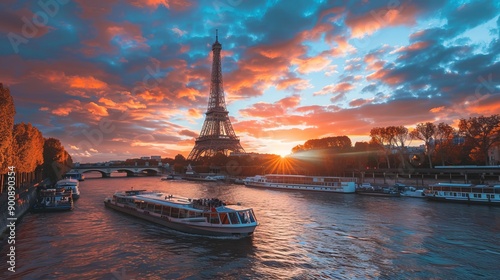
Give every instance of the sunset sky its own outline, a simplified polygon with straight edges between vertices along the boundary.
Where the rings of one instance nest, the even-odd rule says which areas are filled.
[[[187,157],[202,126],[208,101],[211,65],[211,48],[217,28],[222,46],[222,64],[226,101],[233,126],[246,152],[288,154],[293,146],[314,138],[348,135],[353,142],[367,140],[371,127],[402,125],[410,128],[421,122],[444,122],[455,125],[460,118],[500,113],[500,2],[489,0],[467,1],[418,0],[408,1],[342,1],[174,0],[61,0],[19,1],[3,0],[0,5],[0,82],[11,89],[17,112],[15,122],[31,122],[47,137],[58,137],[76,162],[94,162],[155,155],[171,158],[180,153]]]

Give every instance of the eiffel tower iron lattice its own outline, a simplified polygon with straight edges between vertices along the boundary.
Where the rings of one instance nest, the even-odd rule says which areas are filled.
[[[245,152],[240,143],[239,139],[236,135],[231,124],[226,107],[223,86],[221,63],[221,52],[222,46],[218,40],[218,35],[216,30],[216,40],[212,47],[213,57],[211,77],[210,95],[205,120],[198,138],[196,139],[195,144],[187,159],[194,161],[206,156],[210,157],[220,153],[227,155],[230,151],[238,153],[243,153]]]

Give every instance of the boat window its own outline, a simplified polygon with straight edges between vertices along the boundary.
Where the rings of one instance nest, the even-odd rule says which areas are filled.
[[[250,216],[250,212],[248,211],[241,211],[239,212],[238,212],[240,219],[240,221],[244,224],[251,223]]]
[[[187,211],[183,209],[179,209],[179,218],[186,218],[187,216]]]
[[[171,207],[167,206],[163,206],[162,209],[162,214],[168,216],[170,216],[170,213]]]
[[[217,224],[219,224],[220,223],[219,216],[217,213],[213,212],[210,215],[210,223]]]
[[[147,205],[147,210],[151,212],[155,211],[154,210],[154,206],[156,205],[149,203]]]
[[[250,212],[250,219],[252,223],[256,222],[255,215],[253,211],[253,210],[248,211]]]
[[[154,212],[160,214],[161,212],[162,206],[160,205],[155,205],[154,208]]]
[[[232,224],[240,224],[240,222],[238,218],[238,215],[234,212],[230,212],[229,215],[230,219]]]
[[[201,213],[193,211],[189,211],[188,214],[189,218],[201,217]]]
[[[220,218],[222,224],[230,224],[229,219],[227,213],[221,213],[219,214]]]
[[[172,207],[171,210],[171,217],[175,218],[179,218],[179,209],[174,207]]]

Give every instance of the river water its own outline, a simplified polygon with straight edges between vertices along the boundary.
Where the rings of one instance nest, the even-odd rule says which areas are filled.
[[[16,228],[16,273],[9,272],[6,261],[0,262],[0,279],[268,279],[496,279],[500,273],[500,208],[431,202],[415,198],[387,198],[337,194],[271,190],[211,182],[162,181],[157,177],[138,177],[134,178],[92,178],[80,183],[81,196],[72,212],[56,213],[27,214]],[[253,207],[260,224],[252,237],[241,239],[205,237],[181,233],[105,208],[102,200],[117,190],[132,189],[159,190],[192,198],[215,197]],[[0,260],[6,260],[9,249],[4,239],[0,252]]]

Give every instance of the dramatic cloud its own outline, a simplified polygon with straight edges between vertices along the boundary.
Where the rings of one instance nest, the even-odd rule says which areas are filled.
[[[496,114],[500,109],[500,7],[499,1],[453,1],[433,0],[411,1],[354,1],[345,3],[330,1],[250,1],[132,0],[76,0],[72,1],[53,1],[59,5],[47,9],[37,1],[3,1],[0,7],[0,53],[3,65],[0,69],[0,82],[10,88],[16,107],[16,122],[30,122],[42,131],[45,137],[58,137],[76,161],[100,161],[152,155],[173,157],[178,154],[188,155],[202,126],[210,92],[212,59],[211,47],[215,40],[215,29],[222,46],[222,66],[225,97],[231,121],[246,152],[285,152],[311,138],[342,135],[364,138],[374,126],[402,125],[409,126],[428,121],[447,122],[454,125],[460,117]]]

